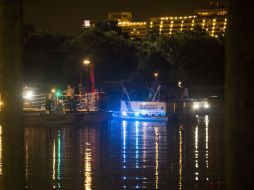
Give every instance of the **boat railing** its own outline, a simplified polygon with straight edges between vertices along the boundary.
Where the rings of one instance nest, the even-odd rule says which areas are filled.
[[[101,109],[99,105],[99,101],[101,96],[105,92],[96,92],[92,93],[76,94],[71,97],[66,95],[67,94],[63,94],[60,96],[55,96],[51,97],[52,102],[50,108],[52,113],[55,109],[58,103],[62,104],[65,112],[72,111],[76,111],[80,112],[85,111],[106,111],[102,109]],[[47,98],[49,95],[41,93],[42,94],[33,94],[30,96],[25,96],[23,95],[22,103],[23,109],[23,111],[34,112],[39,112],[46,111],[46,106],[48,98]],[[3,104],[3,103],[0,95],[0,111],[1,111]]]
[[[65,111],[99,111],[99,100],[100,94],[103,92],[97,92],[93,93],[77,94],[76,94],[72,96],[67,96],[69,95],[63,94],[60,98],[60,99],[63,103]]]
[[[31,97],[27,98],[23,98],[23,110],[26,111],[40,111],[45,110],[46,98],[46,94],[36,94],[38,95],[34,95]]]

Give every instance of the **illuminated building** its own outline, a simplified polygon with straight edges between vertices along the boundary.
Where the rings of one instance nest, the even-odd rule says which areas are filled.
[[[168,17],[150,18],[149,20],[147,28],[148,29],[152,31],[156,34],[163,35],[170,35],[174,33],[174,32],[188,30],[192,30],[196,24],[196,16],[192,15],[194,16],[175,17]]]
[[[212,1],[209,3],[209,7],[208,7],[204,9],[200,9],[195,11],[196,15],[200,17],[223,17],[227,16],[228,12],[227,10],[223,4],[217,1]]]
[[[127,33],[131,36],[129,37],[143,37],[146,33],[146,22],[140,22],[132,21],[132,13],[130,12],[114,12],[108,14],[108,21],[116,21],[118,22],[118,26],[122,29],[122,32]]]
[[[110,12],[108,15],[108,16],[107,20],[111,21],[115,21],[113,20],[120,22],[128,22],[132,20],[132,13],[130,12]]]
[[[118,23],[119,27],[121,27],[124,32],[126,32],[132,36],[140,37],[140,38],[144,37],[147,32],[151,31],[158,35],[171,35],[177,32],[181,31],[194,30],[195,26],[199,26],[203,29],[211,36],[217,37],[219,34],[224,36],[227,25],[227,16],[228,12],[226,7],[222,4],[218,2],[211,2],[207,8],[196,10],[194,15],[186,16],[177,16],[179,17],[172,16],[162,17],[150,18],[145,22],[134,22],[130,20],[124,20],[118,19]]]
[[[129,21],[127,22],[118,22],[118,25],[121,29],[122,27],[122,32],[127,33],[131,36],[129,37],[139,37],[141,38],[145,36],[146,32],[146,22],[135,22]]]
[[[83,30],[91,28],[95,26],[95,22],[90,20],[83,20],[82,27],[81,26],[82,30]]]
[[[217,2],[210,2],[209,7],[208,7],[204,9],[200,9],[195,11],[195,15],[187,16],[173,17],[175,16],[165,17],[150,18],[147,23],[147,29],[151,30],[152,31],[156,34],[163,35],[170,35],[176,32],[180,31],[193,30],[195,26],[201,26],[202,29],[206,30],[207,33],[211,36],[217,37],[219,35],[224,35],[225,33],[226,28],[227,24],[227,16],[228,12],[227,10],[221,3]]]
[[[220,35],[224,36],[226,30],[227,24],[227,17],[228,13],[227,9],[223,4],[216,1],[210,1],[209,6],[203,9],[199,9],[195,11],[195,14],[187,16],[178,16],[152,17],[147,19],[143,21],[132,21],[132,12],[113,12],[108,14],[107,21],[117,21],[118,25],[122,30],[122,32],[127,33],[132,38],[142,38],[150,31],[157,35],[163,35],[170,36],[176,32],[192,30],[197,26],[199,26],[207,32],[211,36],[217,37]],[[84,20],[82,27],[83,29],[86,28],[94,27],[94,23],[88,20]]]

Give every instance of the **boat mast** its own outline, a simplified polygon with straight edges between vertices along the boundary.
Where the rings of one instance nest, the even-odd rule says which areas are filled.
[[[129,101],[125,101],[125,103],[127,107],[128,110],[132,112],[133,112],[133,111],[130,98],[128,94],[128,93],[127,89],[123,86],[123,95],[124,93],[127,97],[127,100]]]
[[[159,93],[161,86],[162,85],[158,85],[158,86],[155,93],[154,94],[152,100],[152,102],[159,101]],[[156,100],[155,100],[157,95],[158,95],[158,99]]]

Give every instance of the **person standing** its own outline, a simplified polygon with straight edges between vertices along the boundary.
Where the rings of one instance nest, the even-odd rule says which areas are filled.
[[[74,99],[74,90],[68,83],[67,88],[65,91],[67,103],[67,104],[71,105],[68,107],[70,107],[70,111],[74,111],[75,110],[74,107],[73,103]]]

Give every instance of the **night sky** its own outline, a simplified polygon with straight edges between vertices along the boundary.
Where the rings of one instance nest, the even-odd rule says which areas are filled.
[[[36,29],[40,29],[46,32],[63,34],[68,35],[73,35],[78,34],[83,19],[101,20],[106,19],[108,12],[117,11],[128,11],[132,12],[134,20],[141,20],[148,17],[165,16],[193,15],[195,9],[207,6],[210,0],[24,0],[24,23],[34,25]]]

